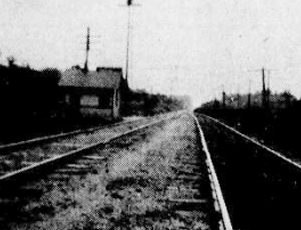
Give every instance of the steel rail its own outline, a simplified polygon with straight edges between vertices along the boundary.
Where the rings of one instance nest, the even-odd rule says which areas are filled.
[[[301,165],[290,159],[286,157],[282,154],[264,145],[248,136],[229,126],[220,121],[219,120],[204,114],[198,114],[202,116],[203,116],[224,127],[240,136],[249,141],[266,150],[270,153],[282,160],[290,165],[292,165],[300,170],[301,170]]]
[[[205,136],[202,129],[196,116],[192,114],[194,120],[198,130],[198,133],[200,137],[202,145],[202,148],[206,155],[206,161],[212,192],[213,197],[214,201],[214,206],[216,211],[221,214],[221,218],[219,221],[219,229],[222,230],[233,230],[232,224],[231,221],[227,207],[223,196],[221,188],[215,169],[213,162],[211,158],[211,155],[208,149],[206,141]]]
[[[28,180],[35,179],[32,177],[29,179],[24,176],[32,175],[36,176],[44,170],[55,168],[66,161],[70,160],[85,154],[85,153],[90,151],[96,148],[102,148],[106,145],[115,140],[142,130],[147,128],[161,123],[179,116],[179,114],[174,114],[174,115],[163,118],[138,127],[125,132],[121,134],[118,134],[106,140],[101,141],[88,146],[83,147],[79,149],[68,152],[61,155],[57,156],[51,158],[31,165],[12,172],[6,174],[0,177],[0,188],[8,182],[13,182],[19,179],[24,179]]]
[[[137,121],[137,120],[133,121],[120,122],[112,124],[100,126],[95,127],[86,129],[79,129],[74,131],[63,133],[46,136],[39,137],[23,141],[11,143],[10,144],[0,145],[0,152],[2,153],[19,149],[23,149],[30,146],[34,145],[53,141],[63,138],[71,137],[80,134],[91,133],[101,129],[109,128],[120,125],[125,124],[126,124]],[[143,119],[138,119],[141,120]]]

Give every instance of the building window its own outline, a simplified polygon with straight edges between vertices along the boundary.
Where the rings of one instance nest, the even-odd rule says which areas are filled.
[[[80,100],[80,105],[86,107],[98,107],[99,105],[99,98],[98,96],[88,95],[83,95]]]
[[[68,105],[72,104],[71,103],[71,99],[69,94],[66,94],[65,97],[65,103]]]

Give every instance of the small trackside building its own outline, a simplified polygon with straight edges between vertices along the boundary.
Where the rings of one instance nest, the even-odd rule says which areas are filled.
[[[121,94],[124,83],[122,68],[117,68],[99,67],[94,71],[86,71],[78,67],[73,67],[65,71],[64,71],[59,82],[61,99],[61,104],[65,113],[74,117],[78,116],[83,117],[97,117],[110,120],[119,118],[120,116]]]

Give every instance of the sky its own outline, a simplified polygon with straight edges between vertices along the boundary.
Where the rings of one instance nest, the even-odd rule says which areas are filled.
[[[221,98],[223,87],[227,93],[247,93],[249,89],[253,92],[261,90],[261,70],[264,66],[272,91],[279,92],[289,89],[297,98],[301,98],[301,39],[301,1],[295,0],[188,0],[133,0],[131,30],[129,84],[133,89],[144,89],[154,93],[175,94],[192,96],[194,107],[214,98]],[[22,65],[28,64],[35,68],[53,67],[64,70],[76,64],[83,66],[85,59],[85,39],[87,27],[91,28],[91,47],[89,59],[89,68],[93,69],[99,66],[125,67],[128,13],[125,0],[0,0],[0,63],[6,63],[7,56],[14,56],[18,63]]]

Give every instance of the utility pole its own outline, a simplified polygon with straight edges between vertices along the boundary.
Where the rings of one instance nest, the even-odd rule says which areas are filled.
[[[251,81],[249,78],[249,85],[248,92],[249,90],[248,95],[248,106],[247,104],[249,110],[251,107]]]
[[[226,94],[224,88],[224,84],[222,87],[222,95],[223,107],[225,110],[226,106]]]
[[[240,105],[240,88],[238,85],[237,98],[237,109],[239,109]]]
[[[258,71],[262,72],[262,107],[265,109],[267,109],[269,105],[270,97],[269,99],[270,95],[269,97],[270,91],[270,80],[268,76],[268,87],[266,90],[266,84],[265,79],[266,81],[265,70],[267,70],[263,67],[262,69],[258,70],[247,70],[250,72],[258,72]],[[272,71],[276,70],[278,69],[268,69],[269,73]]]
[[[266,91],[267,95],[266,94],[267,98],[267,108],[270,108],[270,92],[271,94],[270,87],[270,78],[271,70],[268,70],[267,83],[267,93]]]
[[[237,109],[241,108],[240,107],[240,94],[238,92],[237,97]]]
[[[86,57],[84,67],[84,69],[87,73],[88,71],[88,61],[90,46],[90,29],[88,26],[87,30],[87,34],[86,47]]]
[[[265,110],[266,108],[266,93],[265,78],[265,70],[263,66],[262,71],[262,106]]]

